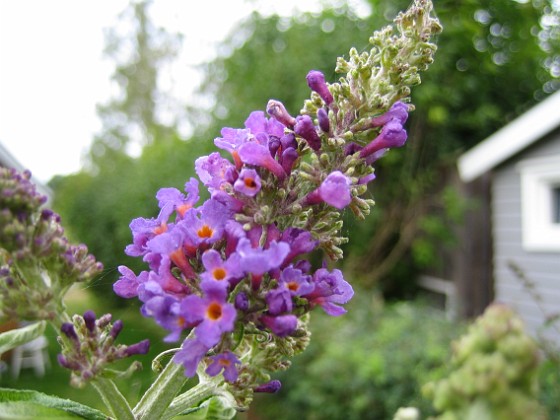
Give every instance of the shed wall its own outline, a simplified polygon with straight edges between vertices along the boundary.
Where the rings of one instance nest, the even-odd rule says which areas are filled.
[[[534,334],[541,330],[548,337],[560,343],[560,333],[551,328],[543,330],[543,325],[547,316],[560,314],[560,252],[530,252],[523,249],[522,241],[521,182],[520,174],[516,166],[521,160],[560,155],[560,131],[557,130],[548,136],[495,170],[492,185],[492,220],[494,244],[494,262],[495,300],[513,306],[524,320],[530,331]],[[518,272],[512,269],[512,265],[519,268]]]

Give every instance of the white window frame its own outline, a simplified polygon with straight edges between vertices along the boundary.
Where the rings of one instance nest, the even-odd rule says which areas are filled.
[[[522,238],[523,249],[535,252],[555,252],[560,251],[560,223],[554,223],[553,216],[553,189],[560,186],[560,154],[541,158],[530,159],[519,162],[517,166],[520,173],[521,185]]]

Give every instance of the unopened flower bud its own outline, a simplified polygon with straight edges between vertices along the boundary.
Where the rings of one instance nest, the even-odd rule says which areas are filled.
[[[279,101],[271,99],[268,103],[266,110],[269,115],[287,127],[293,127],[296,121],[288,112],[283,104]]]
[[[333,102],[333,97],[329,90],[322,72],[315,70],[311,70],[306,77],[309,88],[312,90],[319,94],[319,95],[328,106]]]
[[[62,324],[61,328],[61,332],[63,333],[70,339],[77,342],[78,341],[78,337],[74,328],[74,324],[67,322],[66,322]]]
[[[94,333],[93,332],[95,328],[95,323],[96,317],[94,312],[90,310],[89,310],[84,313],[83,318],[86,326],[90,333]]]
[[[327,111],[323,108],[320,108],[317,112],[317,116],[319,124],[319,126],[323,132],[328,133],[329,133],[330,129],[330,123]]]
[[[299,136],[305,139],[311,148],[316,151],[321,148],[321,140],[318,134],[311,118],[307,115],[304,115],[297,117],[296,122],[294,128],[294,132]]]
[[[278,392],[281,388],[281,382],[278,380],[272,380],[264,384],[260,385],[255,388],[254,387],[254,392],[261,393],[274,393]]]
[[[126,356],[130,356],[138,354],[144,354],[148,353],[150,344],[148,338],[137,343],[130,345],[126,348],[125,353]]]
[[[117,320],[113,325],[112,329],[111,329],[110,334],[115,340],[120,333],[123,327],[123,323],[121,320]]]
[[[238,310],[245,311],[249,308],[249,302],[246,293],[241,292],[236,295],[235,300],[235,306]]]

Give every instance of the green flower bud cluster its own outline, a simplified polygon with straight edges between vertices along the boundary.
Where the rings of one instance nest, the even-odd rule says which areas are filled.
[[[34,185],[30,182],[31,175],[28,171],[21,174],[12,169],[0,168],[0,319],[53,320],[62,312],[62,298],[72,283],[89,280],[101,271],[102,267],[88,251],[84,245],[71,245],[64,235],[59,216],[50,210],[40,208],[46,201],[46,197],[38,193]]]
[[[510,308],[501,304],[494,304],[470,327],[467,334],[454,343],[454,352],[451,364],[452,372],[449,377],[438,382],[427,384],[424,389],[425,394],[433,400],[435,408],[443,414],[436,418],[443,420],[482,419],[508,420],[519,419],[544,419],[544,413],[536,399],[537,389],[536,376],[539,362],[537,345],[525,332],[522,322]]]
[[[130,345],[115,344],[115,341],[124,326],[121,320],[111,323],[112,315],[107,313],[97,319],[93,311],[86,311],[83,316],[74,315],[71,322],[62,323],[61,331],[63,334],[58,337],[58,341],[61,346],[62,353],[58,355],[58,361],[60,365],[72,371],[70,384],[75,387],[82,388],[90,381],[99,376],[106,378],[127,377],[142,368],[139,362],[133,362],[127,370],[119,371],[108,369],[108,365],[118,360],[134,355],[147,353],[149,349],[149,339]]]
[[[309,313],[299,319],[297,332],[291,336],[281,337],[262,331],[254,331],[257,337],[254,341],[246,335],[238,348],[243,355],[240,360],[245,361],[250,360],[250,363],[243,363],[239,371],[239,378],[234,384],[225,383],[225,387],[235,399],[238,409],[243,410],[248,408],[253,399],[254,392],[261,384],[269,382],[271,378],[270,373],[286,370],[290,367],[291,363],[289,359],[302,352],[306,349],[309,343],[311,334],[308,329]]]
[[[386,27],[374,33],[369,41],[373,48],[368,52],[359,53],[355,48],[350,49],[348,61],[339,56],[335,72],[346,75],[340,78],[340,82],[328,86],[336,105],[329,113],[330,126],[335,138],[342,138],[346,141],[355,141],[359,144],[365,144],[375,136],[378,130],[371,133],[371,118],[386,112],[396,101],[409,102],[410,88],[421,83],[419,72],[425,71],[432,62],[437,46],[430,40],[442,31],[441,23],[432,16],[432,3],[428,0],[416,0],[408,10],[399,13],[395,20],[395,25]],[[315,116],[322,103],[317,93],[313,93],[312,98],[305,103],[302,113]]]

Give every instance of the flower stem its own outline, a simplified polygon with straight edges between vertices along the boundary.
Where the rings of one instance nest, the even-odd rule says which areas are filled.
[[[98,377],[94,379],[91,383],[102,398],[109,411],[116,419],[123,420],[134,420],[135,418],[127,401],[112,380]]]
[[[186,380],[183,366],[170,360],[152,385],[143,396],[133,411],[136,419],[160,419],[171,403],[176,394],[180,391]]]
[[[203,401],[210,397],[219,394],[215,381],[209,381],[207,382],[202,382],[174,399],[165,413],[163,419],[169,419],[185,411],[190,408],[195,408]]]

